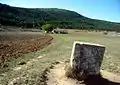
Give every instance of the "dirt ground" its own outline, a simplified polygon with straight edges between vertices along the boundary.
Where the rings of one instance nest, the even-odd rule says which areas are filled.
[[[8,58],[14,57],[16,58],[20,56],[25,53],[36,51],[39,49],[40,49],[47,45],[51,43],[51,40],[54,39],[50,36],[42,35],[39,33],[31,33],[33,32],[29,33],[25,33],[27,32],[21,33],[23,32],[19,33],[13,33],[15,32],[11,33],[13,32],[9,33],[0,33],[0,65],[3,65],[5,61],[6,62],[8,60],[10,59]]]
[[[79,81],[65,77],[65,73],[64,66],[65,68],[65,63],[60,63],[62,64],[55,65],[55,67],[49,71],[51,72],[49,73],[48,74],[48,79],[47,84],[50,85],[120,85],[120,76],[118,76],[109,72],[105,71],[101,71],[101,73],[103,77],[98,77],[100,78],[94,77],[96,78],[92,77],[90,78],[85,82],[84,83],[81,81]],[[92,83],[95,82],[97,83]]]

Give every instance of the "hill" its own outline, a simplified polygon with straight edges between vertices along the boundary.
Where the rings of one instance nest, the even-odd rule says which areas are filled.
[[[92,19],[88,18],[77,13],[76,12],[63,9],[53,8],[26,8],[14,7],[0,3],[0,21],[1,25],[13,26],[17,26],[25,28],[38,27],[42,26],[42,25],[47,23],[51,23],[58,27],[63,28],[68,28],[75,29],[73,28],[83,29],[87,29],[94,30],[92,29],[103,30],[109,30],[120,31],[120,23],[109,22],[107,21]]]

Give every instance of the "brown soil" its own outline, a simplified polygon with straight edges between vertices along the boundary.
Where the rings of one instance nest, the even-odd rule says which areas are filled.
[[[120,76],[118,76],[109,72],[103,71],[101,71],[102,76],[100,75],[90,76],[84,81],[80,81],[73,79],[65,77],[65,68],[64,70],[65,64],[63,63],[57,65],[56,64],[54,68],[50,70],[50,73],[48,73],[48,79],[47,84],[50,85],[120,85]]]
[[[4,63],[4,62],[13,57],[16,58],[17,58],[23,54],[26,53],[36,51],[39,49],[40,49],[47,45],[51,43],[52,38],[53,39],[51,36],[35,35],[29,35],[25,34],[27,35],[23,34],[25,35],[21,34],[23,35],[0,35],[0,63],[1,67]]]

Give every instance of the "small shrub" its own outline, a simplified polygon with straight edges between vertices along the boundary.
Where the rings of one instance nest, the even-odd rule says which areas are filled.
[[[109,33],[107,32],[103,32],[104,35],[107,35]]]
[[[66,65],[65,68],[65,72],[66,70],[65,75],[66,77],[76,79],[81,81],[82,80],[86,79],[87,78],[87,74],[86,76],[85,72],[81,72],[73,68],[72,69],[70,65]]]
[[[47,25],[43,25],[42,28],[45,32],[46,30],[46,33],[52,32],[53,29],[53,25],[49,24],[45,24]]]

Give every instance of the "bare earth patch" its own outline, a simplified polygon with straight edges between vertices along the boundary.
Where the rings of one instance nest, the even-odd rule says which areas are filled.
[[[85,84],[79,81],[65,77],[65,71],[64,66],[65,68],[65,63],[61,63],[56,65],[55,66],[54,68],[50,70],[50,73],[48,73],[48,79],[47,84],[50,85],[92,85],[90,84]],[[103,71],[101,71],[101,74],[104,76],[102,77],[108,80],[106,81],[110,83],[107,85],[120,85],[120,76],[118,76],[109,72]],[[99,81],[98,83],[100,83]]]
[[[19,34],[21,33],[17,34],[12,33],[10,34],[0,34],[0,65],[3,65],[4,63],[5,62],[11,58],[14,58],[12,57],[16,58],[22,55],[22,54],[31,52],[36,51],[39,49],[40,49],[47,45],[51,43],[52,38],[53,39],[51,36],[47,36],[38,34],[21,34],[23,33]]]

